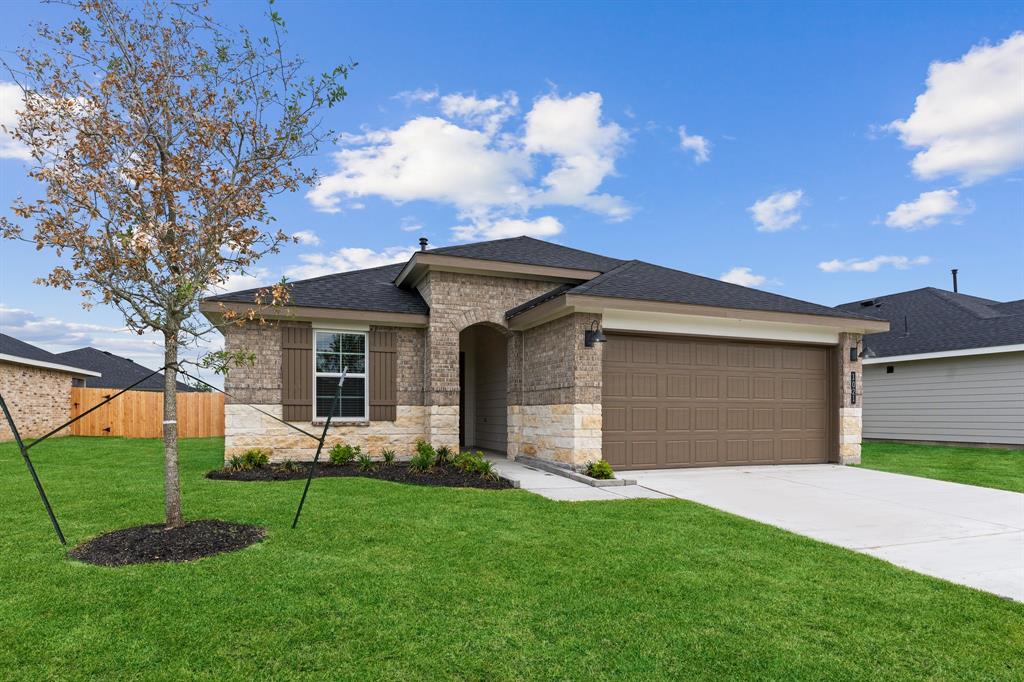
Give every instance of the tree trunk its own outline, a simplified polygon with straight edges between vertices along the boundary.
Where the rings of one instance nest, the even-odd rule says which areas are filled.
[[[177,528],[184,525],[181,507],[180,479],[178,461],[177,415],[176,392],[176,374],[178,354],[177,335],[165,333],[165,363],[164,380],[163,435],[165,462],[165,528]]]

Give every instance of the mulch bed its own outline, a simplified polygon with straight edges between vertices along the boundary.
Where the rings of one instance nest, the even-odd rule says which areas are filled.
[[[191,521],[181,528],[166,529],[163,524],[146,525],[117,530],[97,537],[74,548],[68,553],[71,558],[98,565],[113,566],[159,562],[178,562],[189,561],[245,548],[262,540],[266,533],[263,527],[213,520]]]
[[[415,471],[406,464],[398,463],[388,466],[379,463],[373,471],[360,471],[355,464],[340,465],[322,462],[317,465],[315,477],[362,477],[416,485],[500,489],[513,487],[511,482],[503,478],[492,480],[485,479],[476,473],[466,473],[452,466],[438,466],[427,472]],[[208,479],[239,481],[274,481],[307,479],[310,463],[296,463],[297,470],[287,471],[273,465],[266,467],[244,471],[224,469],[210,471],[206,475]]]

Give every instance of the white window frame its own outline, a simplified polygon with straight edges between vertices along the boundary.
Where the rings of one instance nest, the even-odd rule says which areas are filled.
[[[319,334],[345,334],[362,336],[364,340],[364,372],[360,373],[348,372],[345,378],[361,378],[364,382],[364,406],[363,417],[331,417],[331,422],[369,422],[369,407],[370,397],[368,332],[359,330],[318,328],[313,330],[312,367],[313,372],[312,391],[314,422],[323,422],[327,421],[327,415],[321,415],[317,413],[318,404],[317,399],[317,379],[322,377],[327,378],[341,378],[341,372],[317,372],[317,338]]]

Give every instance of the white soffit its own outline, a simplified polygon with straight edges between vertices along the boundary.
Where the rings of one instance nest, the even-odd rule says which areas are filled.
[[[800,324],[676,314],[619,310],[605,310],[602,325],[605,330],[665,333],[807,343],[838,344],[839,329]]]
[[[868,358],[863,358],[863,364],[890,364],[901,362],[920,360],[948,358],[1016,352],[1024,352],[1024,344],[965,349],[906,355]]]

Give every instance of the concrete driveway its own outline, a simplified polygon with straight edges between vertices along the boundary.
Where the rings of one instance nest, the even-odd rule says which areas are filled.
[[[652,491],[697,502],[839,546],[874,556],[906,568],[1024,602],[1024,494],[836,465],[797,465],[791,466],[735,467],[706,469],[629,471],[628,476]]]

